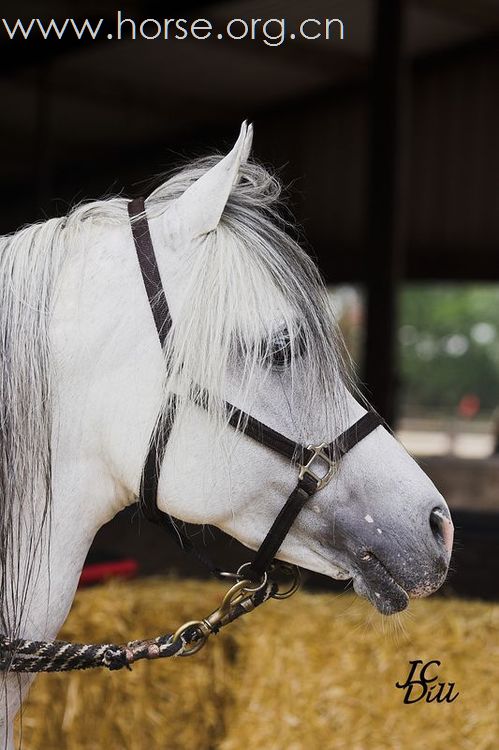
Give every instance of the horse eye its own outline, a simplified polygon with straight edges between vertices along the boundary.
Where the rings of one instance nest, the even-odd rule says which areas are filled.
[[[273,369],[281,370],[289,367],[293,357],[298,357],[303,356],[305,349],[305,344],[303,336],[299,333],[292,341],[288,329],[281,329],[273,338],[268,354],[271,361],[271,365]]]

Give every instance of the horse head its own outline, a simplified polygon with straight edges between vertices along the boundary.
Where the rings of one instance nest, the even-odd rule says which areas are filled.
[[[214,524],[256,550],[297,481],[296,466],[228,424],[226,401],[300,445],[327,444],[362,417],[367,408],[351,381],[327,295],[314,264],[287,231],[286,222],[278,212],[279,182],[262,167],[248,160],[253,130],[244,123],[235,146],[224,158],[213,157],[190,164],[157,189],[146,202],[149,225],[172,321],[162,353],[132,251],[129,229],[120,225],[106,236],[107,266],[118,290],[112,304],[124,313],[119,321],[104,312],[109,303],[102,297],[111,280],[103,269],[102,284],[89,293],[114,333],[105,346],[110,367],[121,372],[112,390],[101,389],[100,429],[108,436],[104,448],[114,481],[129,499],[137,495],[141,467],[156,415],[169,409],[173,395],[178,401],[174,424],[159,472],[158,504],[161,510],[183,521]],[[447,504],[426,475],[387,429],[374,430],[335,464],[334,477],[304,507],[279,550],[278,558],[336,578],[353,578],[355,590],[386,615],[404,609],[410,597],[424,596],[436,590],[446,577],[451,552],[453,529]]]

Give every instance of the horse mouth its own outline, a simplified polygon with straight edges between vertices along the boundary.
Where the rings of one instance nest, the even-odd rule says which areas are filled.
[[[356,593],[361,596],[368,599],[379,612],[384,615],[390,615],[405,610],[409,603],[409,595],[393,576],[383,563],[371,552],[365,552],[361,559],[361,566],[353,574],[353,586]]]

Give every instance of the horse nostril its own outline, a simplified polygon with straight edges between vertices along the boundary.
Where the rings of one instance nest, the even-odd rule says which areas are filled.
[[[430,518],[430,526],[434,535],[435,536],[443,539],[442,528],[442,514],[440,510],[435,508],[431,511]]]
[[[430,527],[434,536],[439,543],[443,545],[449,554],[452,552],[452,549],[454,530],[452,522],[446,513],[440,507],[434,507],[430,514]]]

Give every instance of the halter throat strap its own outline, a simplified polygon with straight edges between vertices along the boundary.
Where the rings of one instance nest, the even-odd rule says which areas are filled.
[[[262,543],[253,561],[245,571],[245,576],[259,581],[271,565],[283,541],[306,502],[329,481],[336,469],[337,461],[383,422],[374,411],[369,411],[331,443],[304,447],[226,402],[228,422],[249,437],[286,458],[300,469],[298,483],[279,513]],[[175,419],[176,398],[171,401],[169,412],[158,419],[150,440],[148,453],[141,476],[139,495],[139,502],[147,519],[165,528],[182,548],[191,552],[215,575],[221,575],[221,569],[198,550],[169,514],[158,509],[157,500],[160,468]],[[164,347],[171,325],[171,317],[155,254],[145,209],[144,198],[138,198],[129,202],[128,207],[132,234],[142,278],[161,346]],[[316,464],[327,467],[326,473],[319,474]]]

